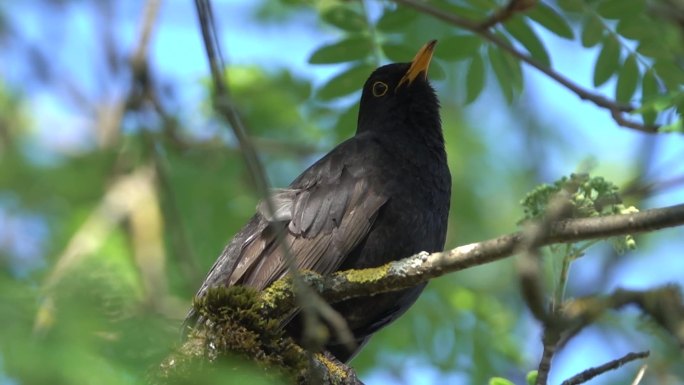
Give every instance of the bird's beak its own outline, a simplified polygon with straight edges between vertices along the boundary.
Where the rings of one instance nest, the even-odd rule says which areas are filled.
[[[405,83],[410,84],[423,72],[425,77],[427,80],[427,74],[430,62],[433,55],[434,49],[437,43],[437,40],[431,40],[422,47],[414,57],[409,68],[398,84],[397,89]]]

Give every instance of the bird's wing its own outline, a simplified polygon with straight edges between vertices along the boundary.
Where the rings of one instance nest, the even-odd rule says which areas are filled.
[[[285,274],[288,266],[284,250],[277,240],[278,231],[282,232],[282,242],[288,249],[298,269],[315,271],[321,274],[327,274],[337,269],[348,255],[367,235],[377,215],[387,198],[372,188],[372,179],[367,175],[363,166],[349,166],[349,159],[356,159],[355,164],[359,164],[357,153],[360,149],[357,143],[343,151],[334,151],[309,168],[287,189],[276,190],[271,198],[275,211],[271,216],[263,202],[258,207],[258,212],[244,228],[234,237],[213,266],[197,295],[202,296],[208,287],[242,284],[261,290]]]

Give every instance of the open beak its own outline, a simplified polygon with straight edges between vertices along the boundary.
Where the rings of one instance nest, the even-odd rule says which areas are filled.
[[[413,59],[409,68],[406,73],[402,78],[397,86],[397,89],[405,83],[410,85],[420,74],[424,73],[425,79],[427,79],[427,74],[430,62],[433,55],[434,49],[437,43],[437,40],[431,40],[420,49]]]

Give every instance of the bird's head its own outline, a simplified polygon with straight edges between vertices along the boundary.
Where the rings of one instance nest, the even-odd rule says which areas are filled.
[[[376,69],[364,84],[360,104],[357,132],[383,130],[394,130],[400,127],[406,127],[412,129],[427,127],[440,127],[439,116],[439,104],[434,90],[429,83],[427,76],[428,69],[437,41],[433,39],[421,48],[410,63],[396,63],[383,66]]]

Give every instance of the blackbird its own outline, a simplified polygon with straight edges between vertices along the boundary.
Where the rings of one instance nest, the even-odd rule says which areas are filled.
[[[424,251],[431,252],[440,251],[444,247],[450,203],[451,178],[447,163],[437,97],[427,78],[427,71],[437,41],[433,40],[424,45],[410,63],[394,63],[377,68],[363,85],[356,134],[343,142],[307,169],[286,188],[275,190],[271,198],[276,210],[271,216],[263,203],[259,204],[256,215],[235,235],[214,264],[196,296],[203,296],[209,287],[245,285],[262,290],[287,273],[287,265],[283,251],[276,241],[277,226],[284,230],[283,240],[291,252],[299,269],[325,274],[340,270],[374,267]],[[332,306],[345,318],[358,346],[353,352],[336,340],[329,341],[325,348],[343,362],[349,362],[374,333],[399,317],[414,303],[425,285],[421,284],[410,289],[344,301]],[[285,327],[287,332],[297,339],[301,335],[302,323],[296,316]],[[196,325],[202,322],[194,309],[188,314],[186,325]]]

